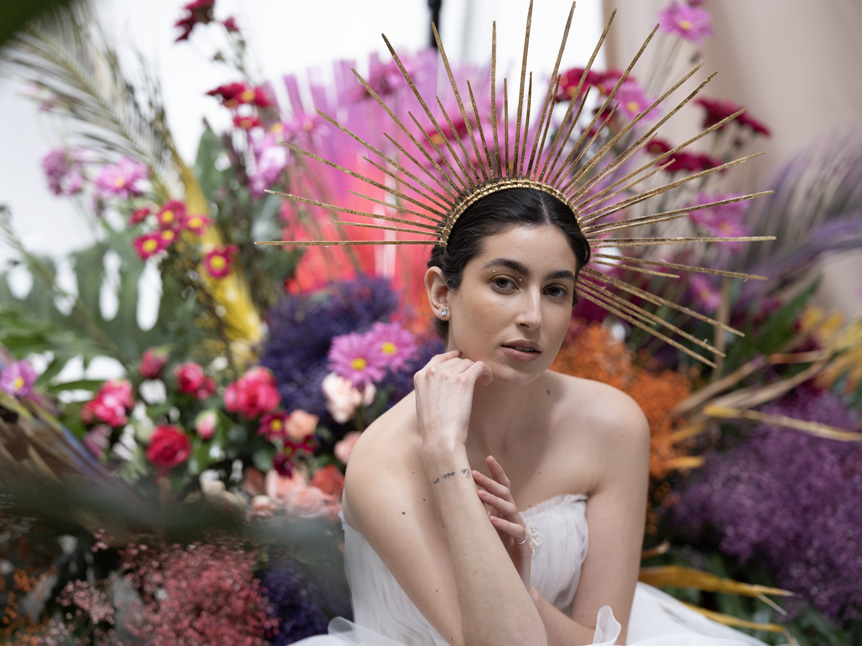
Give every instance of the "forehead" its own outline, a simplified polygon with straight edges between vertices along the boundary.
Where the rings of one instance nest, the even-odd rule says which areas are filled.
[[[467,264],[479,269],[497,259],[507,259],[514,260],[541,274],[563,270],[577,271],[577,259],[565,235],[558,227],[551,225],[518,225],[500,233],[484,238],[481,251]]]

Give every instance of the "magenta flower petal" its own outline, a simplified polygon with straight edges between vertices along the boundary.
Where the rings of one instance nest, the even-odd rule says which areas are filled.
[[[686,40],[702,45],[705,39],[712,36],[711,15],[706,10],[691,6],[687,4],[674,1],[669,7],[659,13],[660,27],[663,32],[674,34]]]
[[[371,333],[365,334],[351,333],[334,338],[328,356],[330,369],[343,378],[349,379],[354,387],[364,386],[382,379],[387,363],[387,359],[375,334]]]
[[[411,359],[416,349],[416,343],[414,335],[403,328],[397,323],[375,323],[372,327],[370,334],[373,335],[391,370],[396,371],[406,367],[407,361]]]
[[[27,397],[32,391],[32,386],[36,379],[36,374],[34,370],[26,360],[20,360],[12,363],[5,367],[0,374],[0,390],[12,395],[20,397]]]

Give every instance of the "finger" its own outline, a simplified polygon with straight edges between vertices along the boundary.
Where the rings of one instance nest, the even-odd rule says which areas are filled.
[[[426,363],[426,367],[439,364],[444,362],[450,359],[460,357],[461,351],[456,349],[439,354],[434,356]]]
[[[473,470],[472,474],[475,482],[484,489],[503,499],[514,502],[511,492],[508,488],[493,479],[478,471]]]
[[[497,531],[511,538],[516,547],[524,552],[528,551],[532,552],[532,546],[529,541],[526,529],[524,526],[513,523],[505,519],[497,517],[491,517],[490,520]]]
[[[476,383],[480,383],[484,385],[490,384],[493,380],[493,376],[489,367],[483,361],[476,361],[465,371],[465,375],[471,377]]]
[[[500,516],[513,520],[517,519],[520,520],[516,506],[511,502],[494,495],[484,490],[478,490],[478,494],[481,500],[487,505],[497,510]]]
[[[499,463],[493,456],[489,455],[486,459],[486,463],[491,474],[494,479],[505,487],[510,488],[511,484],[502,467]]]

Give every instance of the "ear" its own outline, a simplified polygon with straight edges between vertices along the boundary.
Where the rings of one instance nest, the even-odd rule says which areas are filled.
[[[424,280],[427,296],[433,312],[436,317],[447,321],[449,317],[449,296],[451,291],[447,284],[440,267],[431,267],[426,271]],[[442,310],[447,310],[446,315],[441,315]]]

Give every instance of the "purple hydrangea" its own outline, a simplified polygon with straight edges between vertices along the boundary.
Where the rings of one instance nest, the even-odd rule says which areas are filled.
[[[819,438],[800,431],[763,425],[746,432],[745,437],[728,449],[710,452],[702,469],[679,489],[681,501],[674,509],[671,522],[675,529],[691,541],[717,541],[720,550],[745,562],[753,561],[770,573],[777,586],[799,593],[821,612],[837,621],[862,619],[862,477],[862,445]],[[764,412],[815,421],[847,429],[858,428],[858,414],[845,407],[837,396],[809,388],[800,388]]]
[[[362,276],[354,280],[338,282],[326,289],[310,294],[290,295],[269,312],[268,321],[270,336],[260,360],[262,366],[269,368],[274,375],[285,406],[291,410],[301,409],[319,416],[324,424],[332,420],[320,385],[329,372],[327,356],[334,337],[367,330],[376,322],[388,320],[397,307],[397,296],[386,279]]]

